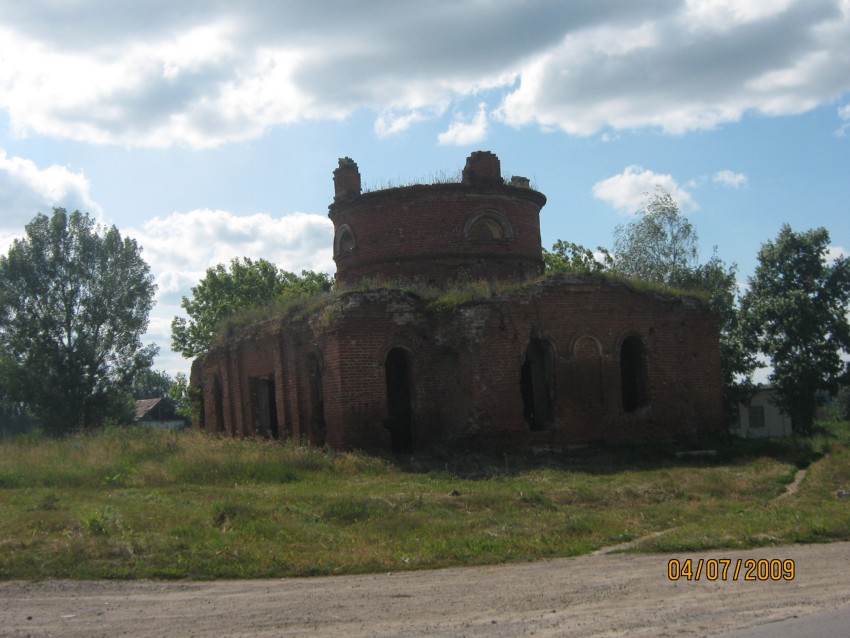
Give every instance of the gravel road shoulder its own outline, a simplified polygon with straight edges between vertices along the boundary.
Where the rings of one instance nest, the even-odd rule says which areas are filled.
[[[89,636],[347,636],[577,636],[714,636],[738,629],[850,606],[850,542],[777,547],[743,551],[721,550],[684,554],[609,554],[509,565],[355,576],[252,581],[180,582],[127,581],[61,582],[0,582],[0,637]],[[682,559],[791,559],[797,568],[793,581],[756,581],[732,580],[731,570],[727,580],[668,580],[667,568],[670,558]]]

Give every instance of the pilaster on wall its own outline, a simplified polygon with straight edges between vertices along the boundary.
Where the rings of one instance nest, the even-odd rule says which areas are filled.
[[[245,395],[243,384],[248,379],[243,379],[240,357],[241,348],[236,347],[231,347],[229,350],[230,365],[234,391],[234,435],[248,436],[250,434],[246,427],[246,420],[245,415],[246,407],[244,399]]]
[[[284,381],[282,386],[286,399],[285,407],[287,423],[287,431],[289,435],[297,439],[303,435],[302,426],[302,416],[300,408],[298,376],[299,371],[296,365],[297,354],[291,341],[284,339],[280,346],[283,359],[282,366]]]
[[[236,421],[236,398],[233,389],[233,375],[231,369],[231,356],[229,351],[225,355],[221,371],[222,397],[223,408],[222,413],[224,422],[221,427],[232,436],[237,436]]]
[[[322,375],[322,388],[324,399],[324,418],[326,426],[326,444],[333,448],[346,448],[345,425],[343,399],[342,365],[339,354],[339,343],[336,335],[326,335],[322,341],[322,351],[325,368]]]
[[[289,376],[286,371],[283,351],[284,347],[283,341],[279,340],[275,345],[273,351],[274,378],[275,380],[275,402],[276,406],[278,435],[281,440],[291,437],[292,428],[292,424],[286,388],[286,381]]]

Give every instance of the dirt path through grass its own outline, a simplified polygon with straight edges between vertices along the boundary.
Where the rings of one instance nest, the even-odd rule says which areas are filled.
[[[779,547],[742,551],[721,550],[688,554],[609,554],[513,565],[341,577],[251,581],[187,582],[124,581],[0,583],[0,637],[87,636],[341,636],[578,636],[716,636],[735,629],[850,606],[850,542],[832,544]],[[691,561],[725,558],[748,560],[793,559],[796,571],[793,581],[743,581],[743,569],[735,582],[730,571],[726,580],[668,580],[668,561],[672,558]]]
[[[792,495],[797,493],[802,482],[805,478],[807,474],[807,469],[800,469],[795,474],[793,481],[789,484],[785,486],[786,491],[778,496],[777,499]]]

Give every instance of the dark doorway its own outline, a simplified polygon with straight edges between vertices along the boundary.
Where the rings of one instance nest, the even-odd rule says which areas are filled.
[[[549,343],[540,339],[531,339],[528,346],[524,363],[521,370],[521,391],[523,403],[523,415],[532,431],[541,431],[554,422],[554,354]]]
[[[255,414],[255,427],[256,433],[264,437],[279,438],[279,434],[276,403],[275,397],[274,376],[266,378],[251,379],[252,392],[254,396]]]
[[[622,404],[624,412],[633,412],[647,405],[647,393],[646,366],[644,346],[642,340],[636,336],[630,336],[623,341],[620,352],[620,364],[622,399]]]
[[[410,367],[410,355],[404,348],[395,347],[388,352],[385,362],[388,419],[385,424],[390,431],[392,448],[394,452],[403,453],[412,451],[414,444],[414,418],[412,381]]]
[[[325,445],[327,429],[324,414],[323,381],[321,368],[318,357],[313,353],[307,354],[307,363],[310,386],[310,398],[311,420],[312,424],[310,437],[314,445],[321,446]]]

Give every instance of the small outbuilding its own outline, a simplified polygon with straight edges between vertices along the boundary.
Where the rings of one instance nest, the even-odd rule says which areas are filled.
[[[772,387],[758,389],[749,404],[743,403],[739,404],[737,421],[732,424],[731,430],[732,434],[745,438],[757,438],[790,436],[793,431],[791,418],[780,409],[775,403],[776,392]]]
[[[179,429],[188,425],[187,420],[176,413],[176,407],[170,399],[163,397],[159,398],[154,398],[137,400],[134,421],[136,424],[165,429]]]

